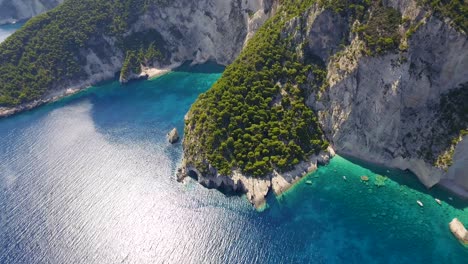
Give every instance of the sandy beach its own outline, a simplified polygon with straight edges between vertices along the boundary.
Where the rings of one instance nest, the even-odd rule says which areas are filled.
[[[147,76],[148,79],[150,79],[158,77],[170,72],[171,72],[171,68],[165,68],[161,69],[155,68],[147,68],[143,69],[140,75],[141,76]]]

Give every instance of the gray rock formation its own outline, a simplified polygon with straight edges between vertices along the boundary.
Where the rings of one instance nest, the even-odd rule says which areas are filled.
[[[37,15],[45,12],[55,7],[65,0],[0,0],[0,24],[4,24],[16,22],[16,21],[28,19]]]
[[[253,34],[269,15],[274,7],[273,0],[259,0],[245,1],[227,0],[223,1],[213,0],[176,0],[171,2],[166,6],[155,9],[151,9],[137,21],[125,35],[130,35],[134,33],[154,29],[161,35],[168,58],[164,61],[155,66],[159,68],[173,68],[187,61],[191,61],[195,64],[203,63],[209,60],[224,65],[228,65],[238,56],[249,36]],[[85,62],[84,68],[85,74],[81,79],[71,79],[66,82],[57,84],[50,88],[50,92],[37,101],[10,108],[0,108],[0,117],[9,115],[38,106],[44,102],[49,102],[53,99],[66,95],[67,89],[80,90],[102,81],[114,78],[115,74],[121,70],[125,55],[116,43],[116,39],[103,35],[93,37],[85,48],[79,50]],[[122,81],[128,81],[133,78],[140,78],[140,75],[135,74]]]
[[[169,142],[169,143],[173,144],[177,142],[179,140],[179,136],[178,132],[176,128],[173,129],[168,133],[166,137]]]
[[[468,197],[467,150],[467,142],[466,137],[456,148],[453,164],[447,171],[435,166],[429,155],[438,155],[444,152],[447,147],[446,141],[440,139],[449,136],[445,122],[448,117],[441,116],[441,100],[447,93],[463,84],[468,82],[468,40],[465,33],[455,30],[447,21],[437,18],[418,6],[414,0],[390,0],[385,4],[399,10],[402,16],[412,18],[412,24],[421,24],[415,33],[407,39],[403,37],[402,44],[407,46],[405,50],[388,52],[384,55],[368,56],[362,52],[364,44],[351,30],[348,20],[333,12],[314,6],[302,15],[290,21],[283,33],[283,37],[291,37],[300,51],[300,46],[307,42],[307,46],[302,56],[306,59],[322,60],[327,66],[329,88],[322,93],[310,89],[307,104],[316,111],[323,131],[337,153],[349,155],[368,161],[405,170],[411,170],[428,188],[440,183],[462,197]],[[230,184],[245,193],[250,201],[257,207],[261,197],[272,187],[272,177],[268,176],[252,185],[243,184],[241,189],[236,181],[232,184],[232,179],[238,179],[239,173],[235,171],[231,179],[218,175],[214,169],[209,176],[198,175],[199,182],[210,187]],[[405,29],[400,25],[401,35],[405,36]],[[342,47],[343,39],[351,44]],[[249,178],[240,182],[250,182]],[[302,175],[298,172],[293,178]],[[209,183],[203,183],[208,178]]]
[[[225,193],[245,194],[247,198],[257,210],[264,210],[266,203],[266,197],[271,190],[276,195],[280,195],[285,192],[290,188],[304,176],[316,170],[319,164],[326,164],[334,154],[334,150],[330,148],[326,151],[322,151],[319,155],[310,157],[308,161],[302,162],[295,166],[293,170],[283,173],[275,171],[261,178],[243,175],[240,171],[234,171],[232,175],[228,176],[219,174],[216,169],[210,166],[210,172],[206,174],[202,174],[194,167],[186,163],[186,159],[182,160],[182,165],[177,174],[177,179],[180,183],[187,177],[191,177],[202,185],[208,188],[217,189]]]
[[[447,172],[442,178],[440,182],[441,185],[463,197],[468,197],[468,179],[467,175],[468,169],[468,136],[465,136],[461,142],[456,147],[453,159],[453,165],[449,168]]]
[[[467,182],[468,175],[447,173],[431,164],[425,156],[426,153],[440,153],[445,146],[437,143],[436,138],[446,136],[444,128],[438,121],[438,109],[442,95],[468,81],[468,47],[467,36],[457,31],[439,19],[431,16],[408,41],[408,51],[401,54],[388,54],[384,56],[364,57],[358,51],[361,44],[357,39],[340,55],[330,60],[328,64],[328,79],[331,87],[316,101],[312,98],[309,103],[318,113],[322,128],[338,153],[347,154],[369,161],[403,169],[410,169],[427,187],[431,187],[450,175],[455,182]],[[455,160],[454,168],[466,168],[466,162]]]
[[[451,231],[454,235],[462,244],[467,245],[468,245],[468,232],[467,230],[461,222],[456,218],[454,218],[449,224],[450,229]]]
[[[232,0],[219,1],[215,0],[187,1],[177,0],[172,2],[169,6],[157,9],[142,16],[132,29],[133,32],[155,29],[161,34],[171,55],[170,64],[191,61],[195,63],[203,63],[209,60],[224,65],[230,64],[240,52],[249,32],[253,33],[258,27],[253,24],[262,24],[255,19],[258,17],[265,18],[271,9],[271,0],[236,1]],[[256,14],[250,19],[251,13]]]

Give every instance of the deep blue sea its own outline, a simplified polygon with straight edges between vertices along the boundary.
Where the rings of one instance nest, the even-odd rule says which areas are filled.
[[[455,216],[468,224],[468,205],[436,188],[428,192],[410,173],[382,168],[337,156],[326,166],[306,178],[281,197],[269,197],[268,209],[262,213],[256,212],[244,197],[227,197],[215,190],[208,190],[193,182],[182,184],[175,181],[175,172],[183,154],[181,144],[169,145],[164,136],[174,126],[182,132],[184,115],[200,93],[206,91],[221,75],[219,67],[206,66],[171,73],[153,80],[133,82],[125,86],[111,81],[55,103],[0,121],[0,263],[308,263],[468,263],[468,248],[463,247],[449,232],[448,223]],[[376,174],[390,176],[381,188],[375,185]],[[365,174],[371,179],[366,183],[359,179]],[[415,203],[419,199],[426,205],[422,209]],[[433,200],[439,198],[444,202],[441,207]]]

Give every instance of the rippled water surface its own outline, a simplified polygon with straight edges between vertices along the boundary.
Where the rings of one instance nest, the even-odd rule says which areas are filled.
[[[135,82],[123,87],[114,82],[101,85],[56,103],[0,121],[0,263],[299,263],[467,263],[468,251],[449,233],[448,224],[453,217],[458,217],[468,225],[468,212],[465,204],[437,189],[428,192],[408,173],[383,169],[338,157],[298,184],[281,198],[269,197],[269,209],[262,213],[255,212],[244,197],[227,197],[214,190],[208,190],[192,182],[184,185],[176,182],[174,175],[182,154],[181,143],[172,146],[166,142],[165,134],[175,126],[182,132],[184,115],[199,94],[207,90],[220,76],[220,71],[209,65],[191,72],[179,71],[149,81]],[[374,185],[376,173],[390,177],[381,188]],[[368,175],[371,179],[367,184],[360,181],[361,175]],[[434,203],[433,196],[443,199],[443,206]],[[421,209],[416,203],[419,198],[426,205]]]

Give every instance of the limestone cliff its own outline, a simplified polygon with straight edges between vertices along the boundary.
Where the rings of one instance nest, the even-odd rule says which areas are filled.
[[[453,165],[447,173],[444,167],[434,165],[437,156],[441,155],[451,144],[446,142],[459,135],[450,133],[449,120],[454,120],[466,130],[466,112],[463,121],[453,113],[441,116],[441,99],[452,90],[458,88],[466,91],[466,86],[458,87],[468,82],[468,44],[466,34],[456,30],[447,23],[420,8],[412,1],[389,1],[389,5],[399,9],[403,16],[414,17],[414,23],[421,26],[407,40],[406,49],[379,56],[365,56],[360,51],[361,40],[351,34],[349,38],[352,43],[340,53],[335,55],[328,63],[328,78],[330,87],[316,100],[311,100],[310,105],[318,112],[322,126],[327,136],[338,153],[346,154],[388,166],[412,170],[427,187],[432,187],[443,179],[447,186],[459,185],[465,190],[455,189],[467,198],[467,185],[468,175],[466,171],[468,165],[459,151]],[[466,109],[466,101],[460,103],[457,107]]]
[[[195,64],[205,62],[209,60],[224,65],[231,63],[238,55],[247,39],[269,15],[272,8],[272,0],[237,1],[233,0],[224,1],[210,0],[195,1],[175,0],[163,5],[156,5],[148,7],[143,15],[139,17],[136,22],[132,23],[123,37],[131,40],[135,35],[149,33],[158,38],[158,49],[163,53],[161,59],[153,63],[156,68],[173,68],[187,61],[191,61]],[[68,94],[70,90],[77,91],[95,84],[100,81],[112,79],[122,68],[125,58],[124,51],[115,36],[97,35],[97,34],[86,40],[86,44],[80,47],[77,60],[81,63],[80,68],[81,73],[75,77],[55,80],[51,86],[47,87],[46,93],[39,99],[11,107],[0,107],[0,117],[9,115],[32,108]],[[133,78],[140,78],[140,73],[134,73],[123,80],[128,81]]]
[[[0,24],[12,23],[18,21],[28,19],[37,15],[45,12],[55,7],[65,0],[0,0]]]
[[[466,99],[468,78],[468,45],[466,33],[461,28],[456,28],[451,20],[434,14],[433,10],[412,0],[391,0],[382,2],[384,6],[376,8],[372,6],[367,9],[366,25],[361,25],[359,20],[351,19],[354,14],[338,11],[332,6],[313,5],[301,15],[289,21],[282,34],[284,38],[292,39],[302,61],[320,61],[326,66],[328,86],[318,90],[313,85],[305,86],[307,103],[319,115],[319,122],[324,134],[338,154],[345,154],[387,166],[412,170],[425,186],[431,187],[439,183],[461,196],[468,199],[468,163],[466,159],[467,138],[458,133],[468,130],[468,103]],[[226,185],[233,186],[235,191],[246,193],[250,201],[256,206],[272,187],[272,175],[257,179],[249,178],[236,171],[229,177],[221,175],[209,164],[210,172],[203,176],[192,163],[194,159],[187,151],[180,174],[192,175],[205,186],[224,189]],[[400,19],[387,39],[375,43],[360,32],[376,27],[375,32],[386,36],[379,16],[396,16]],[[185,147],[201,147],[194,136],[184,143]],[[314,73],[308,73],[307,82],[311,84],[316,77]],[[304,170],[291,172],[299,179]],[[193,124],[185,132],[190,134]]]
[[[337,153],[348,155],[387,166],[410,170],[415,173],[424,185],[431,187],[439,183],[464,197],[468,197],[468,180],[466,156],[466,136],[456,148],[453,164],[440,164],[437,159],[449,152],[454,152],[453,140],[459,142],[459,132],[468,128],[467,101],[460,99],[452,110],[444,111],[444,104],[451,96],[465,98],[468,87],[468,41],[466,33],[453,27],[450,20],[438,18],[430,11],[409,0],[386,1],[386,6],[396,9],[407,22],[398,26],[398,34],[402,36],[399,49],[369,56],[365,49],[365,42],[352,30],[358,25],[352,25],[341,15],[330,10],[313,7],[301,17],[291,21],[288,34],[294,34],[297,43],[307,43],[309,52],[320,58],[327,66],[327,78],[329,87],[321,91],[309,90],[308,105],[312,107],[319,116],[321,126],[326,136]]]

